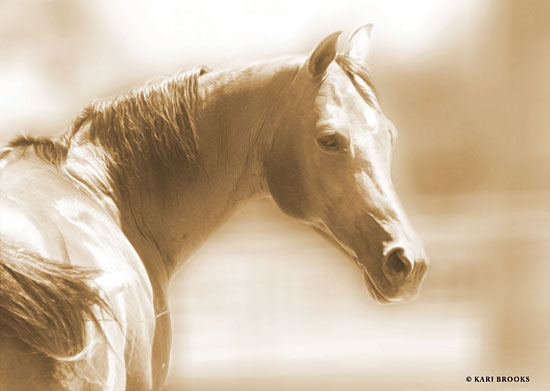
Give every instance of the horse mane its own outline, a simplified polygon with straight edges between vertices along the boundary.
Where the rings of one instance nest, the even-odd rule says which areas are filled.
[[[0,155],[0,159],[13,149],[26,149],[32,146],[39,158],[58,167],[67,157],[71,139],[87,127],[85,139],[102,147],[108,160],[114,165],[152,158],[166,165],[176,156],[192,163],[196,161],[199,150],[195,117],[198,98],[198,77],[207,72],[207,68],[200,66],[158,81],[149,83],[113,99],[107,99],[90,103],[74,121],[69,132],[57,138],[37,137],[22,135],[18,136],[9,142],[6,149]]]
[[[198,77],[207,72],[206,67],[197,67],[189,71],[181,72],[168,78],[145,85],[115,99],[95,102],[87,106],[73,124],[70,134],[71,138],[80,132],[83,127],[87,127],[86,139],[99,145],[107,152],[106,157],[115,165],[151,159],[167,164],[175,157],[180,157],[192,163],[196,161],[199,148],[195,118],[198,99]]]
[[[66,158],[68,151],[68,147],[67,138],[63,136],[56,139],[44,137],[36,137],[24,135],[19,135],[13,139],[7,144],[7,148],[0,151],[0,159],[4,157],[9,152],[14,149],[20,149],[25,150],[30,147],[34,148],[36,154],[43,160],[58,167]]]
[[[83,352],[86,346],[86,321],[92,321],[103,335],[103,331],[96,314],[97,308],[112,316],[112,311],[100,292],[91,282],[98,273],[95,269],[56,262],[15,246],[0,241],[0,337],[17,339],[35,351],[61,363],[70,361]]]

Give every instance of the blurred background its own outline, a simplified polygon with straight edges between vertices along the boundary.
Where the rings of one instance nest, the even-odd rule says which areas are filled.
[[[265,390],[468,389],[481,387],[465,381],[466,376],[530,376],[529,384],[485,384],[483,389],[550,389],[550,309],[548,281],[550,262],[550,2],[530,0],[367,1],[363,0],[267,1],[29,1],[0,1],[0,144],[19,133],[53,135],[65,131],[81,108],[95,98],[109,96],[197,64],[216,66],[283,55],[308,53],[321,38],[338,29],[346,36],[363,23],[374,22],[375,52],[372,67],[382,106],[401,132],[394,158],[393,179],[404,205],[426,245],[432,264],[419,299],[410,304],[381,306],[371,300],[354,265],[314,233],[281,213],[270,199],[255,201],[243,209],[182,267],[171,286],[174,335],[168,390]]]

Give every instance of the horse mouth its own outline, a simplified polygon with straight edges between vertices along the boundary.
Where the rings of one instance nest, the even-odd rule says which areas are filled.
[[[394,301],[387,298],[381,293],[372,279],[364,265],[360,263],[355,252],[348,247],[344,245],[339,241],[328,227],[327,225],[322,222],[310,223],[310,224],[314,230],[334,245],[347,256],[352,258],[359,267],[366,285],[369,293],[374,300],[381,304],[393,303]]]

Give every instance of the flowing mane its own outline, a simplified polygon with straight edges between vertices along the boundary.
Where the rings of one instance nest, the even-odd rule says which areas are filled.
[[[195,163],[199,151],[197,131],[195,121],[195,111],[198,99],[198,77],[207,72],[206,68],[201,66],[146,85],[111,100],[107,99],[94,102],[85,107],[80,115],[75,119],[69,132],[57,138],[33,137],[22,135],[17,137],[7,144],[8,149],[33,147],[38,156],[47,162],[58,165],[66,159],[71,139],[86,126],[88,130],[86,136],[88,140],[102,147],[111,163],[117,165],[130,161],[135,161],[135,157],[140,155],[146,158],[151,158],[164,164],[169,160],[173,162],[174,158],[183,159],[190,163]]]
[[[198,150],[198,136],[195,124],[195,110],[198,98],[197,90],[198,84],[198,77],[206,72],[205,67],[198,67],[190,71],[180,73],[166,79],[146,85],[111,101],[102,101],[93,103],[85,108],[81,114],[74,122],[71,132],[72,138],[85,124],[89,125],[87,136],[91,142],[96,143],[106,150],[115,163],[120,164],[139,154],[149,155],[164,162],[175,157],[182,157],[192,163],[196,161]]]

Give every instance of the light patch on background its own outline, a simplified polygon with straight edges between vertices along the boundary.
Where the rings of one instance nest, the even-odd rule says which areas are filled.
[[[437,45],[443,45],[442,41],[469,38],[484,17],[490,3],[472,0],[422,1],[393,0],[384,2],[348,0],[336,2],[332,0],[298,1],[255,1],[247,0],[229,1],[209,0],[197,2],[185,2],[170,0],[152,2],[127,0],[114,2],[103,0],[96,9],[106,23],[104,27],[132,45],[128,45],[138,60],[148,62],[162,61],[167,52],[176,51],[180,56],[220,62],[222,57],[229,55],[231,59],[275,53],[286,54],[294,52],[296,44],[305,47],[299,40],[312,44],[329,31],[344,30],[348,35],[357,26],[370,22],[374,23],[377,37],[375,45],[378,50],[391,46],[392,57],[410,61],[424,61]]]
[[[5,104],[5,114],[0,117],[0,137],[17,125],[20,131],[42,125],[54,133],[53,126],[65,128],[68,121],[56,114],[63,110],[75,116],[80,108],[93,99],[111,95],[124,86],[135,86],[147,80],[198,64],[213,66],[283,55],[308,53],[316,42],[331,31],[344,30],[344,39],[358,26],[370,22],[375,24],[375,69],[393,61],[424,62],[430,57],[441,54],[442,41],[468,41],[477,30],[491,3],[466,0],[409,2],[405,1],[369,1],[347,0],[336,2],[330,0],[293,2],[287,0],[279,2],[241,0],[228,2],[216,0],[185,2],[173,0],[154,1],[133,0],[110,1],[103,0],[90,3],[70,3],[70,10],[82,8],[72,23],[82,28],[82,37],[64,30],[49,32],[56,23],[54,19],[49,26],[40,16],[40,8],[48,9],[44,3],[26,3],[27,10],[14,1],[4,3],[5,15],[3,20],[11,36],[32,37],[33,25],[22,25],[15,21],[24,16],[35,25],[34,30],[40,39],[28,44],[34,46],[34,53],[19,45],[0,59],[3,83],[0,101]],[[48,53],[48,46],[54,45],[56,39],[70,51],[71,61],[83,63],[79,69],[62,57],[63,48]],[[46,84],[44,60],[61,74]],[[63,82],[76,84],[80,87],[64,94]],[[18,112],[25,112],[26,119],[18,119]],[[62,9],[63,2],[50,2]],[[26,112],[26,107],[33,107],[32,111]],[[63,66],[70,72],[62,73]],[[9,19],[10,12],[16,15]]]
[[[26,62],[24,58],[20,58],[15,61],[4,64],[0,60],[0,85],[2,89],[0,96],[0,106],[2,110],[0,118],[0,140],[2,140],[1,136],[9,128],[20,122],[23,109],[32,102],[34,103],[32,116],[36,118],[52,116],[64,109],[58,105],[65,97],[59,94],[54,85],[45,81],[31,63]],[[28,129],[18,129],[21,131],[28,131]]]

